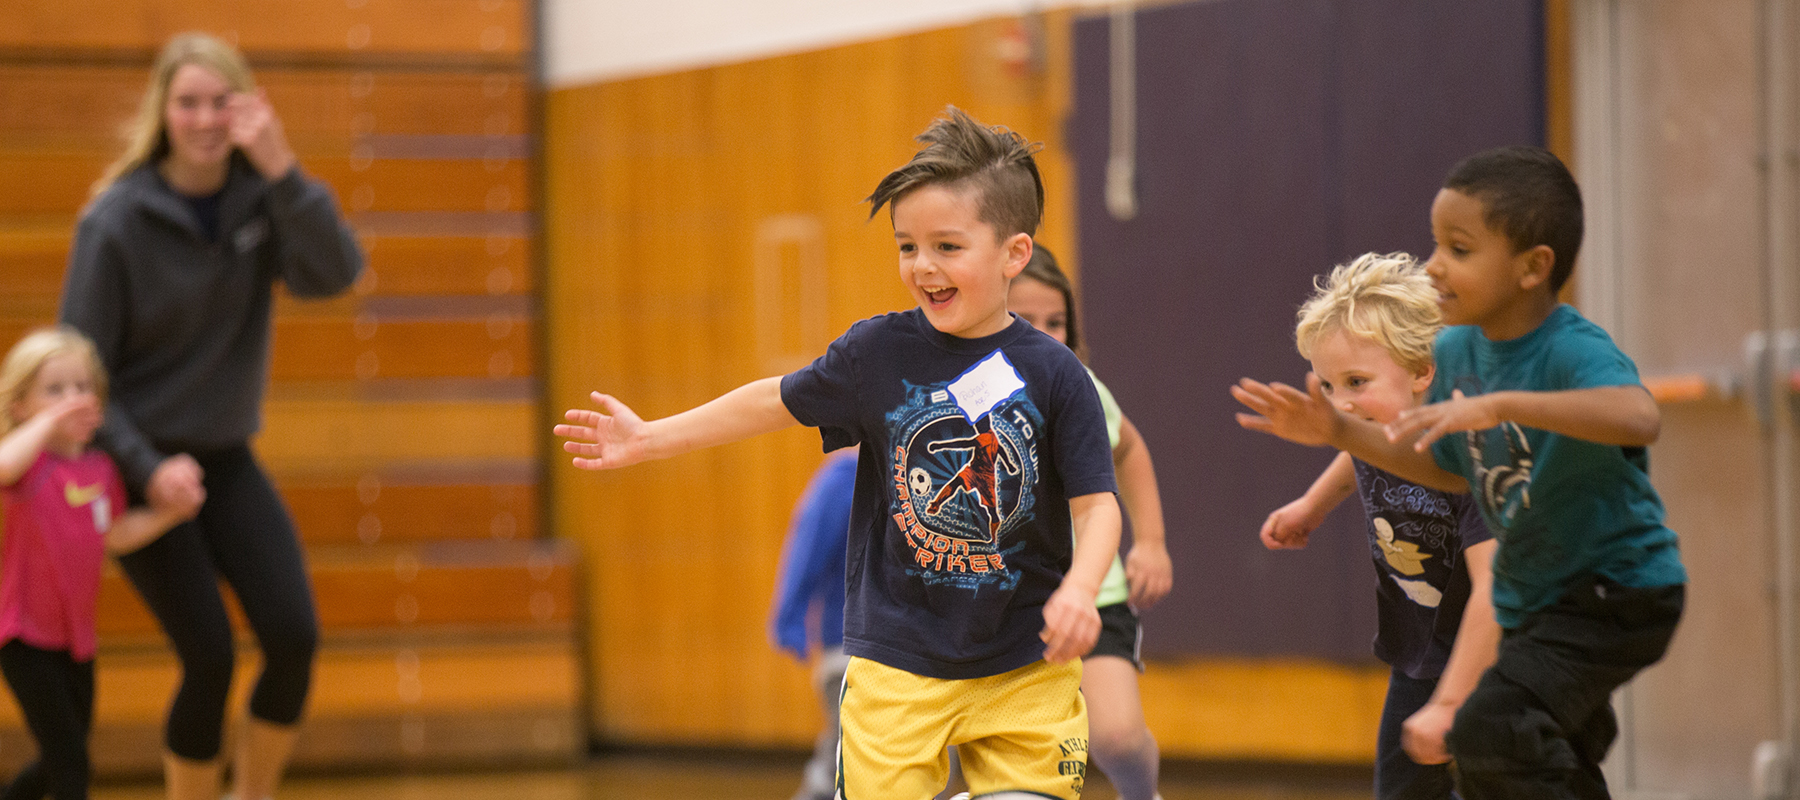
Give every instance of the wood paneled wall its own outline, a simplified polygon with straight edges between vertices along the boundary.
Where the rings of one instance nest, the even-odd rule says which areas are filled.
[[[242,47],[307,172],[329,184],[368,255],[368,268],[352,291],[326,301],[298,301],[278,292],[266,429],[254,442],[290,507],[305,543],[323,625],[323,647],[296,760],[301,766],[389,766],[431,763],[568,761],[584,750],[574,547],[540,539],[535,235],[536,109],[530,0],[77,0],[44,4],[10,0],[0,12],[0,186],[0,337],[4,349],[25,329],[53,321],[74,223],[95,179],[120,149],[119,130],[136,110],[152,59],[167,37],[182,30],[208,30]],[[179,671],[156,626],[121,576],[110,570],[102,591],[95,763],[101,772],[145,772],[159,764],[160,718]],[[22,721],[9,701],[0,700],[0,768],[10,768],[30,752]]]
[[[861,198],[918,148],[912,138],[950,103],[1046,145],[1039,157],[1051,203],[1041,238],[1072,253],[1071,176],[1060,137],[1066,77],[1065,20],[1001,20],[810,53],[669,75],[552,91],[547,98],[545,360],[548,403],[556,409],[587,404],[591,389],[614,394],[648,419],[692,407],[743,383],[802,366],[856,319],[912,305],[897,277],[896,255],[886,214],[870,221]],[[547,471],[556,531],[584,544],[589,574],[592,720],[605,739],[643,742],[798,745],[810,741],[820,720],[805,668],[773,650],[767,634],[769,603],[790,510],[821,455],[816,431],[799,429],[613,473],[580,473],[561,459]]]

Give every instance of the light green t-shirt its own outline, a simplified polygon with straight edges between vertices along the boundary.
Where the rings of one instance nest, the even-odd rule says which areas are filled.
[[[1098,592],[1096,606],[1103,607],[1126,602],[1130,592],[1122,561],[1116,554]],[[1090,369],[1089,373],[1099,396],[1105,417],[1110,446],[1116,451],[1120,443],[1123,419],[1122,411],[1109,389]]]

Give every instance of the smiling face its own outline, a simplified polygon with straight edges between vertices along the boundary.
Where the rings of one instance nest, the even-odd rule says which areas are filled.
[[[1324,392],[1334,405],[1345,413],[1382,424],[1393,421],[1401,411],[1419,405],[1431,385],[1432,369],[1416,375],[1396,362],[1384,347],[1370,339],[1352,335],[1340,328],[1320,336],[1311,347],[1313,371],[1322,379]]]
[[[1446,325],[1479,325],[1488,339],[1497,341],[1517,338],[1536,328],[1556,305],[1555,293],[1548,286],[1548,273],[1554,257],[1549,247],[1541,245],[1516,252],[1512,242],[1501,232],[1490,227],[1486,220],[1486,204],[1476,197],[1451,189],[1442,189],[1430,207],[1435,249],[1425,267],[1440,295],[1439,302]]]
[[[1007,298],[1007,308],[1038,330],[1063,344],[1068,345],[1067,333],[1068,311],[1063,292],[1040,281],[1027,278],[1019,278],[1011,282]]]
[[[195,63],[188,63],[179,67],[171,77],[164,112],[165,129],[169,144],[169,160],[186,169],[216,169],[224,164],[233,147],[229,136],[231,117],[228,105],[233,91],[226,79],[210,69]]]
[[[1004,237],[998,236],[992,226],[979,218],[974,190],[932,183],[909,192],[891,204],[901,279],[934,328],[943,333],[962,338],[978,338],[998,333],[1011,324],[1007,303],[1009,281],[1023,269],[1031,254],[1031,237],[1021,232]]]

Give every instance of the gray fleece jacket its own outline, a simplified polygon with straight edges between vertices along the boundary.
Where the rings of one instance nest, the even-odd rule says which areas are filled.
[[[60,319],[92,337],[110,377],[110,400],[97,443],[115,459],[129,488],[140,493],[160,460],[177,452],[212,450],[244,444],[260,428],[262,399],[268,378],[273,283],[281,280],[296,297],[324,297],[342,292],[356,280],[364,259],[328,188],[294,169],[276,182],[265,181],[241,155],[234,155],[219,204],[219,242],[206,241],[192,210],[148,165],[122,177],[86,207],[79,221],[61,300]]]

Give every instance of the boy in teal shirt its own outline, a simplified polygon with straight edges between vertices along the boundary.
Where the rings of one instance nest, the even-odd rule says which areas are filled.
[[[1609,798],[1599,765],[1618,730],[1609,702],[1612,691],[1664,655],[1681,613],[1686,578],[1674,532],[1663,524],[1663,507],[1648,478],[1647,448],[1660,433],[1660,414],[1629,360],[1604,331],[1555,298],[1572,271],[1583,228],[1580,191],[1560,160],[1540,148],[1508,147],[1476,154],[1455,167],[1432,205],[1431,219],[1436,248],[1427,266],[1448,325],[1435,344],[1436,372],[1428,403],[1381,427],[1339,413],[1323,398],[1318,377],[1309,375],[1307,391],[1245,379],[1231,391],[1256,414],[1238,414],[1239,424],[1305,444],[1330,445],[1416,482],[1449,491],[1472,491],[1500,545],[1494,567],[1493,601],[1504,635],[1498,657],[1459,711],[1447,740],[1463,798]]]

